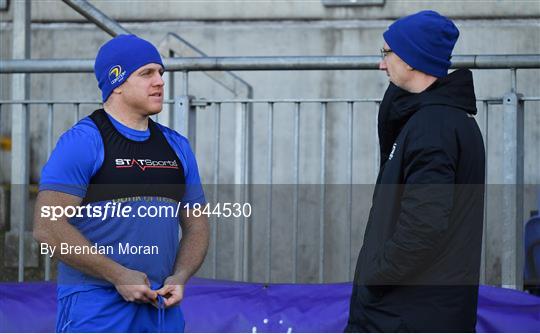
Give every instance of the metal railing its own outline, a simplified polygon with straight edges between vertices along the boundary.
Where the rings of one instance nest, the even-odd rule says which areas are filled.
[[[378,69],[378,64],[381,56],[296,56],[262,57],[254,56],[252,57],[194,57],[168,58],[164,59],[164,65],[168,71],[256,71],[327,70],[361,70]],[[22,59],[20,60],[0,60],[0,73],[74,73],[93,72],[93,59]],[[540,55],[536,54],[529,55],[457,55],[452,57],[452,68],[487,69],[522,69],[537,68],[540,61]]]
[[[348,239],[345,243],[348,251],[344,262],[351,264],[356,252],[352,250],[353,222],[352,210],[353,156],[357,147],[353,139],[356,134],[353,124],[358,111],[355,106],[372,104],[361,109],[365,112],[371,112],[374,120],[381,99],[233,99],[227,100],[209,99],[196,99],[181,96],[173,100],[166,100],[165,104],[173,107],[175,114],[185,114],[181,118],[185,127],[179,130],[190,138],[192,142],[196,143],[196,116],[203,108],[214,110],[214,121],[217,125],[212,136],[215,149],[213,153],[215,164],[208,183],[214,187],[211,201],[216,203],[220,201],[217,189],[222,171],[219,162],[222,156],[221,118],[223,105],[237,105],[242,112],[239,117],[241,121],[236,123],[234,143],[235,158],[234,179],[225,183],[250,184],[249,173],[250,168],[248,124],[249,119],[247,111],[250,105],[261,105],[267,112],[267,134],[268,148],[266,161],[268,192],[267,203],[268,207],[267,214],[259,223],[266,223],[265,248],[264,259],[256,259],[265,262],[264,279],[269,282],[273,280],[274,271],[272,227],[275,222],[272,216],[273,199],[272,191],[274,167],[272,163],[274,154],[274,110],[276,105],[289,105],[293,107],[291,116],[293,156],[292,179],[293,190],[292,197],[293,215],[291,221],[292,250],[291,255],[291,282],[297,282],[299,262],[298,246],[300,164],[300,132],[302,125],[300,117],[307,105],[318,105],[320,125],[319,183],[323,186],[319,196],[319,229],[317,277],[316,281],[325,282],[325,215],[326,153],[329,149],[326,136],[327,128],[326,120],[329,107],[334,112],[343,112],[332,107],[339,105],[347,114],[347,167],[345,171],[349,185],[347,201],[347,210]],[[504,171],[505,183],[517,185],[514,195],[505,199],[502,211],[505,215],[504,224],[502,282],[516,282],[511,287],[518,287],[522,269],[520,255],[522,229],[523,213],[523,192],[520,188],[523,184],[523,139],[524,123],[518,119],[524,116],[524,102],[540,101],[540,97],[522,97],[512,92],[501,98],[481,98],[477,100],[482,106],[480,113],[483,119],[480,123],[486,143],[486,152],[489,152],[489,118],[491,106],[502,105],[505,118],[503,131],[505,135],[505,157],[512,157],[505,160]],[[249,241],[253,236],[250,232],[252,225],[246,220],[234,225],[234,279],[250,280],[249,268],[254,263]],[[4,106],[16,104],[22,105],[25,113],[29,112],[29,106],[46,105],[47,115],[46,151],[48,156],[52,150],[54,140],[52,128],[56,105],[71,105],[74,114],[73,123],[80,119],[81,105],[100,105],[99,101],[29,101],[0,101],[0,113],[5,110]],[[214,219],[211,226],[212,239],[209,256],[207,275],[216,278],[223,278],[218,275],[218,243],[219,237],[218,220]],[[19,228],[19,271],[24,273],[24,230]],[[45,280],[50,279],[50,261],[45,256]],[[378,155],[375,155],[372,164],[373,182],[378,168]],[[353,265],[349,265],[346,277],[351,278]],[[485,260],[483,255],[482,275],[485,280]],[[378,154],[378,147],[374,141],[373,152]],[[240,196],[246,200],[249,194],[245,193]]]

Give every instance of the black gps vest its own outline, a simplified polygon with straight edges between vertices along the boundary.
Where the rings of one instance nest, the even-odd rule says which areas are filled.
[[[90,181],[83,204],[116,199],[131,199],[143,196],[168,198],[180,202],[185,190],[185,177],[183,167],[180,160],[157,125],[149,118],[148,125],[150,132],[150,137],[143,141],[137,141],[131,140],[122,135],[114,126],[104,110],[100,109],[92,113],[90,117],[100,131],[104,147],[104,157],[103,164]]]

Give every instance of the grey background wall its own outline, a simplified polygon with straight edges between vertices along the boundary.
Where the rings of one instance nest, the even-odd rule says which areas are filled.
[[[382,44],[381,34],[395,18],[424,9],[434,9],[454,19],[461,33],[454,54],[540,54],[540,2],[534,1],[388,1],[381,7],[326,7],[315,1],[89,1],[138,35],[160,45],[168,32],[174,32],[211,56],[362,55],[376,55]],[[343,208],[347,187],[347,118],[345,105],[331,104],[328,109],[327,132],[326,182],[335,188],[327,188],[325,224],[325,255],[324,276],[326,281],[349,281],[361,243],[376,175],[376,109],[373,103],[359,103],[355,105],[353,171],[354,194],[353,231],[349,236],[346,212]],[[387,85],[387,77],[379,71],[317,71],[255,72],[247,71],[237,73],[254,87],[254,98],[381,98]],[[312,282],[317,280],[320,237],[318,225],[320,203],[316,202],[320,170],[320,116],[317,105],[302,105],[300,136],[300,182],[314,187],[302,186],[300,192],[303,204],[299,220],[298,281]],[[111,37],[86,21],[61,1],[33,1],[31,58],[93,58],[99,46]],[[290,193],[291,173],[292,104],[275,105],[273,179],[278,186],[274,189],[274,206],[272,226],[272,281],[291,281],[292,245],[290,231]],[[99,100],[99,91],[93,74],[31,74],[31,99],[63,100]],[[538,102],[526,102],[525,180],[528,185],[540,185],[540,110]],[[488,148],[488,183],[495,185],[502,182],[502,122],[501,107],[491,107],[487,128],[485,114],[481,109],[477,118],[484,135],[489,129]],[[253,130],[252,183],[265,184],[268,179],[267,105],[255,105],[253,109]],[[497,195],[488,197],[487,224],[487,283],[500,284],[501,223]],[[215,163],[213,133],[215,127],[212,108],[201,109],[198,117],[196,150],[204,183],[211,183]],[[31,181],[38,182],[41,168],[47,157],[45,147],[45,106],[31,109]],[[249,278],[255,281],[265,280],[267,223],[263,218],[251,221],[250,267]],[[510,70],[474,70],[477,97],[500,97],[510,90]],[[232,155],[234,151],[234,107],[223,109],[221,129],[223,134],[220,184],[233,183]],[[220,222],[217,258],[217,274],[223,278],[233,278],[232,223]],[[200,99],[234,98],[230,93],[200,73],[190,73],[189,93]],[[540,96],[540,70],[518,70],[517,90],[526,96]],[[11,7],[8,11],[0,12],[0,58],[11,59],[12,22]],[[73,123],[73,107],[57,107],[54,129],[55,139]],[[9,183],[10,151],[0,151],[0,183]],[[0,117],[0,136],[10,136],[10,108],[3,108]],[[538,204],[537,190],[532,186],[527,189],[525,216]],[[11,99],[9,75],[1,74],[0,79],[0,99]],[[265,187],[261,186],[255,191],[253,200],[266,204]],[[200,272],[209,277],[212,269],[210,256]],[[83,106],[82,115],[90,113],[96,106]],[[175,94],[180,95],[183,87],[178,83]]]

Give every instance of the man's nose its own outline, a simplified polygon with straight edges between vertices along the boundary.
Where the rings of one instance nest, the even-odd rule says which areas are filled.
[[[164,81],[161,75],[159,74],[157,74],[157,78],[154,81],[154,85],[157,86],[162,86],[164,85]]]
[[[379,70],[386,70],[387,68],[387,66],[385,61],[384,59],[380,61],[379,66]]]

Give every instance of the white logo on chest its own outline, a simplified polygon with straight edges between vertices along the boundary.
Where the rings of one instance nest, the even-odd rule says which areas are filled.
[[[394,143],[392,147],[392,149],[388,159],[391,160],[392,160],[393,157],[396,149],[397,147],[397,143]]]

